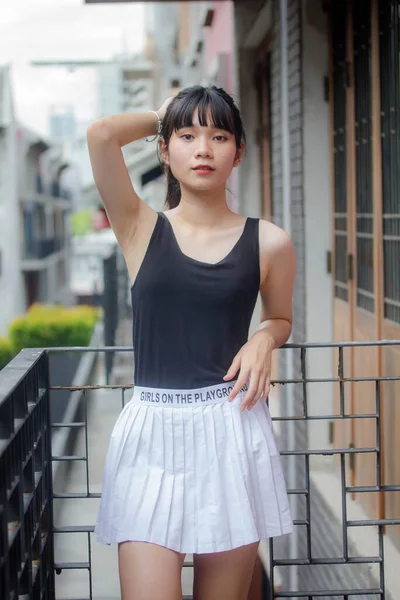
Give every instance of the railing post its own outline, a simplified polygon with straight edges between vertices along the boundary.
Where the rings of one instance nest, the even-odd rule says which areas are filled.
[[[103,260],[104,280],[103,302],[104,336],[104,342],[105,346],[111,346],[115,345],[115,335],[119,317],[118,288],[117,256],[115,247],[111,254]],[[106,382],[109,383],[110,376],[113,364],[114,352],[108,352],[105,357],[106,373]]]
[[[45,424],[45,446],[44,450],[45,458],[44,468],[45,476],[45,490],[48,509],[48,521],[47,525],[48,537],[48,554],[47,558],[52,568],[48,574],[48,584],[47,591],[43,596],[49,600],[55,600],[55,579],[54,566],[55,562],[54,547],[54,523],[53,500],[53,475],[52,452],[52,429],[50,383],[49,366],[49,354],[46,352],[43,356],[43,378],[41,382],[43,386],[38,388],[44,390],[42,401],[44,401],[43,408]]]

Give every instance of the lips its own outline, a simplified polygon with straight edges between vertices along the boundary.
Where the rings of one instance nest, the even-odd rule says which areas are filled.
[[[216,170],[214,169],[208,165],[198,165],[198,166],[194,168],[194,170],[199,171],[212,171]]]

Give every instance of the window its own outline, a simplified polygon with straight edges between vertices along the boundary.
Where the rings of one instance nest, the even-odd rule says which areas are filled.
[[[335,297],[348,302],[348,220],[347,197],[347,138],[346,119],[347,73],[346,50],[346,16],[347,8],[346,3],[341,3],[336,6],[332,14],[333,85],[334,101],[334,150],[334,227],[335,249]]]
[[[357,268],[357,307],[374,313],[373,243],[373,229],[372,160],[372,109],[371,86],[371,33],[370,0],[365,0],[361,3],[356,1],[353,8],[353,41],[355,120],[354,128],[355,132],[356,190],[356,246]]]

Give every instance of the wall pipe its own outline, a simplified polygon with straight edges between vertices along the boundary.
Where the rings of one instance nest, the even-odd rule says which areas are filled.
[[[280,39],[281,61],[281,124],[282,146],[282,192],[283,214],[283,227],[290,237],[292,236],[291,200],[291,176],[290,153],[289,109],[288,86],[288,36],[287,32],[288,26],[288,0],[280,0]],[[297,483],[295,457],[290,455],[288,467],[288,488],[297,488]],[[293,349],[285,349],[285,374],[287,380],[293,380]],[[289,384],[285,387],[288,411],[289,416],[294,415],[295,406],[293,385]],[[290,450],[296,449],[295,432],[295,422],[290,420],[287,424],[288,430],[288,445]],[[298,532],[296,526],[289,540],[291,557],[298,557]],[[290,569],[290,590],[298,591],[298,573],[297,568],[294,564]],[[296,496],[291,505],[293,519],[296,519]],[[291,335],[288,342],[293,340]]]

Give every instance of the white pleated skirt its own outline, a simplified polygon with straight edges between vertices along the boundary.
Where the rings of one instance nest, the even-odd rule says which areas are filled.
[[[102,493],[95,529],[97,540],[104,544],[132,541],[151,542],[182,553],[206,553],[226,551],[264,539],[290,533],[293,528],[285,482],[268,406],[260,399],[251,410],[239,411],[244,392],[240,393],[231,403],[226,400],[230,383],[186,392],[135,387],[133,396],[120,413],[112,432],[104,467]]]

